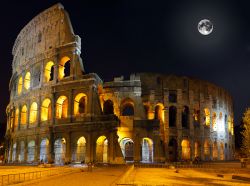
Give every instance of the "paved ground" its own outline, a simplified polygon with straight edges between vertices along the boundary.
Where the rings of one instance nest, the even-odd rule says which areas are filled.
[[[244,176],[250,178],[250,168],[241,169],[239,163],[212,163],[210,168],[189,168],[177,169],[155,168],[136,168],[123,180],[122,184],[136,184],[139,186],[144,186],[175,185],[173,186],[180,185],[200,185],[224,185],[229,185],[250,186],[250,182],[235,180],[232,179],[232,175]],[[92,172],[87,172],[86,169],[82,172],[79,171],[84,169],[74,168],[73,172],[64,173],[62,170],[73,169],[66,167],[58,167],[50,169],[58,169],[58,172],[62,172],[62,174],[54,175],[42,178],[43,179],[34,180],[30,182],[24,182],[20,185],[51,186],[58,186],[56,185],[65,186],[102,186],[115,185],[115,183],[121,183],[119,181],[122,175],[125,175],[126,168],[124,167],[110,168],[112,167],[95,167]],[[50,168],[44,168],[21,166],[5,166],[0,168],[0,176],[3,174],[8,174],[22,172],[26,172],[40,170],[47,170]],[[223,175],[223,177],[218,177],[218,174]]]
[[[24,184],[31,186],[31,185],[40,186],[58,186],[56,185],[65,186],[108,186],[115,182],[124,172],[126,170],[122,168],[95,168],[94,167],[93,172],[83,172],[70,174],[57,177],[53,177],[52,179],[48,179],[37,182],[39,183]]]

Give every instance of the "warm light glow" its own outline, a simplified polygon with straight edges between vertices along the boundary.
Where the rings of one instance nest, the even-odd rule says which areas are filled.
[[[46,98],[42,103],[41,110],[41,121],[46,121],[50,119],[51,119],[51,103],[50,99]]]
[[[195,142],[195,149],[194,153],[195,157],[200,157],[200,144],[197,142]]]
[[[21,124],[23,125],[27,124],[27,107],[28,106],[24,105],[21,110]]]
[[[204,154],[205,156],[209,156],[210,154],[210,146],[208,141],[206,140],[205,139],[204,146]]]
[[[67,118],[68,112],[68,100],[66,96],[61,96],[57,99],[56,106],[56,117],[59,119],[63,118]]]
[[[217,159],[218,157],[218,149],[217,142],[214,142],[213,145],[213,159]]]
[[[190,158],[190,145],[189,141],[185,139],[186,140],[182,140],[181,147],[182,145],[182,159],[185,160],[189,160]]]
[[[53,72],[54,74],[53,70],[55,69],[51,68],[54,66],[54,62],[53,61],[49,61],[46,65],[44,71],[44,80],[45,82],[49,82],[49,81],[53,80],[54,76],[53,78]]]
[[[31,104],[30,111],[30,115],[29,120],[30,124],[32,124],[36,122],[37,120],[37,115],[38,107],[36,102],[34,102]]]
[[[64,78],[65,74],[65,64],[70,61],[70,58],[66,56],[62,58],[60,62],[58,74],[58,79],[60,80]]]
[[[22,91],[23,78],[21,76],[18,81],[18,95],[20,95]]]
[[[14,124],[16,128],[18,126],[19,118],[19,109],[16,109],[15,112],[15,124]]]
[[[77,94],[77,95],[74,100],[74,115],[79,115],[85,113],[86,113],[87,98],[86,94],[82,93],[81,93]]]
[[[204,110],[205,114],[205,122],[206,126],[210,126],[210,113],[209,109],[205,108]]]
[[[164,122],[164,109],[163,111],[164,107],[163,104],[160,103],[156,105],[158,106],[155,107],[155,119],[159,119],[161,121],[159,122]]]
[[[228,116],[228,130],[231,135],[234,135],[233,120],[231,116],[230,116]]]
[[[106,137],[105,136],[101,136],[97,139],[96,144],[96,161],[99,162],[104,162],[104,163],[108,162],[108,141]]]
[[[30,72],[27,72],[24,79],[24,86],[27,91],[30,87],[30,80],[31,76]]]

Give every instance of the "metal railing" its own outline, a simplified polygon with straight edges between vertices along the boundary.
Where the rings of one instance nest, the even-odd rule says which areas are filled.
[[[13,184],[21,183],[27,181],[39,179],[45,177],[62,174],[65,173],[73,172],[73,169],[52,169],[48,170],[38,171],[27,172],[12,174],[0,175],[0,186],[8,185]]]

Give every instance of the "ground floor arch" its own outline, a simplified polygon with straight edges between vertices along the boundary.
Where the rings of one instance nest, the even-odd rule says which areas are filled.
[[[197,158],[201,158],[201,147],[199,142],[197,140],[194,145],[195,149],[194,147],[194,157]]]
[[[132,139],[128,138],[124,138],[120,141],[120,145],[122,152],[123,156],[126,162],[127,161],[133,161],[134,159],[134,143]]]
[[[86,151],[86,141],[85,137],[81,136],[82,137],[79,137],[73,147],[72,154],[72,161],[74,162],[81,163],[85,163]]]
[[[65,163],[66,147],[66,142],[65,138],[60,138],[56,140],[55,141],[54,146],[55,160],[55,164],[63,164]]]
[[[169,156],[169,160],[173,162],[176,161],[177,161],[177,155],[178,157],[177,148],[177,143],[176,139],[172,138],[169,142],[168,147]]]
[[[182,160],[190,160],[191,156],[189,155],[191,155],[190,150],[190,144],[189,140],[185,139],[184,140],[183,139],[181,143],[182,151]]]
[[[218,160],[218,149],[217,142],[214,142],[213,145],[213,160]]]
[[[204,145],[204,158],[205,160],[209,160],[210,158],[210,145],[208,141],[209,140],[205,140]]]
[[[18,159],[20,162],[24,162],[25,152],[25,145],[24,141],[21,141],[20,144],[20,151]]]
[[[49,141],[46,137],[44,140],[43,138],[40,144],[40,161],[47,163],[48,162],[49,150]]]
[[[146,163],[150,163],[153,162],[153,140],[149,138],[143,138],[141,142],[141,161]]]
[[[220,146],[220,160],[225,160],[225,152],[224,145],[221,141]]]
[[[33,162],[35,159],[35,142],[36,141],[33,140],[29,141],[28,146],[28,157],[27,161],[29,162]]]
[[[106,136],[100,136],[96,141],[96,162],[107,163],[108,161],[108,138],[107,140]]]
[[[17,145],[15,142],[12,147],[12,162],[15,162],[16,158],[16,149]]]

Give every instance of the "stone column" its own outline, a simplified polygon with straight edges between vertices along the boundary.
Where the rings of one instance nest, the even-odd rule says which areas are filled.
[[[71,162],[71,132],[69,132],[65,135],[67,136],[66,139],[66,151],[65,164],[67,162]]]
[[[35,145],[36,143],[35,150],[36,148],[35,153],[34,161],[39,162],[40,160],[40,144],[39,135],[36,136]]]
[[[24,162],[27,162],[28,158],[28,142],[27,137],[24,141],[25,145],[24,146]]]
[[[91,138],[91,134],[89,132],[86,137],[87,138],[86,141],[87,139],[86,148],[85,163],[87,163],[93,161],[93,152],[91,151],[93,151],[92,147],[93,148],[92,142],[93,144],[93,142]]]
[[[141,152],[140,137],[139,135],[136,131],[134,134],[134,162],[140,162],[141,160]]]

